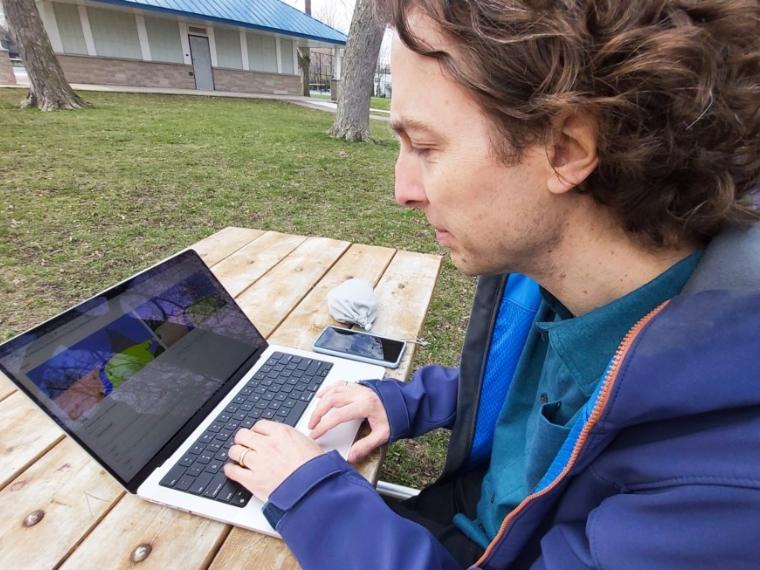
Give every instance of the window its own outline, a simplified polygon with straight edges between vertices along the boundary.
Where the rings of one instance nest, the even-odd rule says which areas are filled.
[[[87,11],[91,27],[97,55],[101,56],[134,59],[143,59],[139,43],[135,18],[132,13],[88,7]]]
[[[173,20],[145,16],[146,29],[151,53],[151,59],[154,61],[174,63],[184,63],[182,48],[180,37],[178,22]]]
[[[82,29],[79,10],[77,5],[56,3],[53,3],[54,12],[63,48],[63,52],[67,54],[80,54],[87,55],[88,53]]]
[[[242,69],[242,60],[240,39],[240,35],[238,31],[214,27],[214,32],[218,66],[221,67],[236,69]]]
[[[282,39],[280,40],[281,72],[285,74],[295,74],[293,57],[294,41]]]
[[[277,69],[276,50],[274,37],[248,33],[247,38],[249,65],[251,70],[276,73]]]

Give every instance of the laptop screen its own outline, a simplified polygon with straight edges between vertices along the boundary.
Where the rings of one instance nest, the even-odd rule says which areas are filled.
[[[225,387],[247,361],[267,347],[266,341],[193,250],[182,253],[0,346],[0,367],[116,475],[125,481],[131,480],[208,401],[220,399],[232,386]]]

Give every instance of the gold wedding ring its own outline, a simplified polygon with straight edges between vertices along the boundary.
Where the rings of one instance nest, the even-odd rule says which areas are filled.
[[[241,453],[237,461],[238,464],[244,467],[245,467],[244,461],[245,457],[251,450],[250,448],[245,448]]]

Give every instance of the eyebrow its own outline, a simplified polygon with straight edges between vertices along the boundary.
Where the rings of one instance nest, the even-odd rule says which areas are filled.
[[[421,121],[411,118],[397,117],[391,119],[390,124],[391,129],[398,134],[405,133],[412,131],[417,131],[434,136],[438,138],[443,138],[443,136],[427,124]]]

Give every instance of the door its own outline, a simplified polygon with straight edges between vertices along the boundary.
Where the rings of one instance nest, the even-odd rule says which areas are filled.
[[[201,90],[214,90],[213,78],[210,53],[208,38],[206,37],[190,35],[189,39],[196,89]]]

